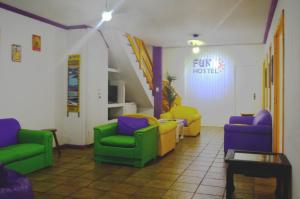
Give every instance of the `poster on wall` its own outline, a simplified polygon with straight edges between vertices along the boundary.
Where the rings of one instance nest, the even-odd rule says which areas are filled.
[[[37,51],[40,52],[41,50],[41,36],[37,35],[32,35],[32,49],[33,51]]]
[[[21,62],[21,53],[22,55],[21,45],[13,44],[12,43],[11,51],[12,61],[15,62]]]
[[[78,113],[78,118],[80,115],[80,55],[78,54],[74,54],[76,55],[69,55],[68,58],[68,89],[67,108],[67,114],[69,117],[69,113],[72,112]]]

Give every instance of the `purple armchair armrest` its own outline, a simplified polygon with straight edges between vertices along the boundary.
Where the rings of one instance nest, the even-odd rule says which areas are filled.
[[[253,123],[254,117],[252,116],[231,116],[229,122],[231,124],[247,124],[249,125]]]
[[[224,127],[225,132],[235,133],[239,133],[246,134],[244,133],[259,134],[257,135],[264,134],[272,134],[272,128],[271,126],[261,125],[242,125],[226,124]]]

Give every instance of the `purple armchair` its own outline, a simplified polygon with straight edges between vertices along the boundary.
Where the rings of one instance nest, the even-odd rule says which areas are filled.
[[[234,116],[230,117],[230,124],[226,124],[224,127],[224,151],[226,155],[228,149],[232,149],[253,151],[272,152],[272,117],[270,113],[266,110],[262,110],[257,113],[255,117],[249,116]]]

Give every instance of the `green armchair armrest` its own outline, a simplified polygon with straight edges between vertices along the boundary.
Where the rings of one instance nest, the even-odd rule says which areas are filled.
[[[142,159],[143,159],[152,155],[150,154],[157,154],[157,150],[158,130],[158,126],[152,125],[145,128],[137,130],[134,134],[136,141],[136,147],[135,154],[138,156],[143,156]]]
[[[53,155],[52,151],[53,139],[53,135],[51,132],[42,130],[35,130],[21,129],[18,134],[18,140],[20,144],[28,143],[32,143],[44,145],[45,147],[46,159],[47,165],[52,165],[53,163]]]
[[[109,123],[111,124],[100,125],[94,128],[94,142],[98,141],[105,137],[115,135],[117,132],[117,123]]]

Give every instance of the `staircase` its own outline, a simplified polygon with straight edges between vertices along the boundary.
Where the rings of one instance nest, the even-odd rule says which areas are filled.
[[[153,72],[152,70],[153,64],[150,57],[144,41],[136,37],[129,35],[131,34],[126,33],[124,36],[127,38],[131,48],[133,54],[135,55],[136,61],[139,65],[139,70],[140,68],[143,72],[143,74],[146,79],[148,86],[149,84],[149,89],[153,91]]]
[[[135,102],[140,109],[153,109],[154,102],[153,95],[153,85],[152,80],[153,76],[152,67],[152,62],[150,58],[149,54],[143,41],[126,33],[122,33],[114,30],[103,30],[103,33],[106,39],[109,46],[109,59],[110,67],[117,68],[120,72],[120,78],[125,82],[126,96],[126,101]]]

